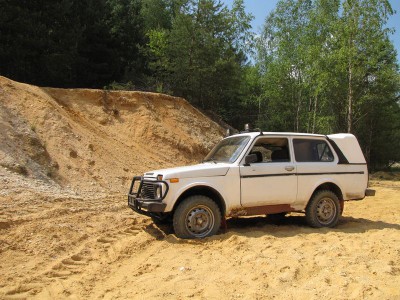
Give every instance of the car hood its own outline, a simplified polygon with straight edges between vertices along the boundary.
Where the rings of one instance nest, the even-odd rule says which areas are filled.
[[[204,163],[191,166],[178,167],[151,171],[144,174],[145,177],[150,177],[154,178],[158,175],[163,175],[164,180],[172,178],[182,178],[180,179],[186,178],[203,177],[224,176],[226,175],[231,165],[224,163],[215,163],[211,162],[209,163]]]

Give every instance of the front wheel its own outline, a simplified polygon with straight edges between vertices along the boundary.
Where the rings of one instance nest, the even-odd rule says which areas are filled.
[[[318,228],[323,227],[334,227],[338,222],[341,214],[341,210],[340,203],[337,196],[332,192],[328,190],[321,190],[316,193],[311,199],[308,204],[306,208],[306,218],[307,222],[310,226]]]
[[[202,238],[213,235],[219,230],[221,222],[221,213],[217,204],[211,199],[205,196],[199,195],[194,196],[190,196],[181,203],[180,203],[173,216],[173,225],[176,236],[180,238]]]

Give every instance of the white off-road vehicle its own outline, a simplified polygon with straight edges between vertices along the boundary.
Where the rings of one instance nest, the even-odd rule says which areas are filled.
[[[135,212],[152,217],[155,222],[159,221],[172,220],[176,236],[183,238],[201,238],[216,234],[225,218],[256,215],[266,215],[281,218],[290,212],[304,212],[307,222],[313,227],[332,227],[336,225],[343,211],[345,200],[360,200],[367,196],[373,196],[376,192],[368,187],[368,171],[365,159],[355,136],[350,134],[321,135],[297,133],[247,132],[227,137],[215,146],[202,163],[196,165],[152,171],[146,173],[142,176],[134,177],[128,195],[128,204]]]

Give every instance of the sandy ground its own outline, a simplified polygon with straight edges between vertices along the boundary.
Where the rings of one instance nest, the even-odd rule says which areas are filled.
[[[400,182],[383,181],[374,183],[378,195],[358,202],[347,202],[343,216],[336,229],[314,229],[306,226],[302,215],[292,215],[280,224],[272,223],[263,217],[229,219],[227,231],[203,240],[181,240],[176,238],[168,226],[158,228],[148,218],[137,215],[127,207],[125,196],[119,195],[95,198],[82,198],[69,195],[58,197],[27,191],[0,196],[1,213],[0,218],[0,299],[22,299],[26,298],[51,299],[264,299],[400,299]]]

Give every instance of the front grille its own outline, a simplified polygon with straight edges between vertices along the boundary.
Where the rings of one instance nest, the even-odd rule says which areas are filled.
[[[143,183],[141,191],[141,198],[144,199],[156,199],[155,190],[156,190],[155,187],[157,187],[153,184],[144,182]]]

